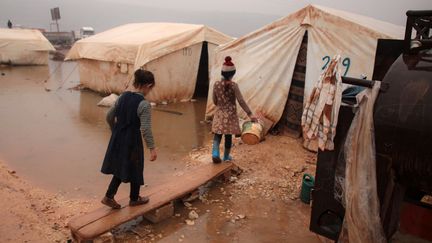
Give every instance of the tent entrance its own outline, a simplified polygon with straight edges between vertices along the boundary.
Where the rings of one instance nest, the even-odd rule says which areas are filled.
[[[303,112],[303,108],[304,92],[306,71],[307,55],[308,33],[306,31],[301,44],[296,61],[293,74],[289,93],[282,116],[278,123],[276,124],[275,128],[280,132],[289,136],[297,137],[301,137],[301,117]]]
[[[194,98],[198,98],[207,97],[209,88],[209,80],[208,49],[208,43],[204,41],[202,44],[200,59],[195,89],[193,96]]]

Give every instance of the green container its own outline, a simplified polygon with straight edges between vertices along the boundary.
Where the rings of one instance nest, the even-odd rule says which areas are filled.
[[[301,191],[300,197],[301,201],[307,204],[311,203],[310,202],[311,189],[314,187],[314,177],[309,174],[305,173],[303,176]]]

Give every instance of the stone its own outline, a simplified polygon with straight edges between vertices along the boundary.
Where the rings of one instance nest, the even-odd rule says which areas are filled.
[[[198,218],[200,216],[196,213],[197,212],[193,210],[191,211],[190,211],[188,216],[189,218],[189,219],[193,220]]]
[[[195,224],[195,222],[196,221],[187,219],[185,220],[186,224],[191,226]]]
[[[192,207],[192,204],[188,202],[184,202],[184,206],[188,207],[188,208]]]
[[[195,190],[186,197],[181,200],[184,202],[190,202],[194,200],[198,199],[200,194],[198,190]]]
[[[159,208],[145,214],[144,215],[143,217],[153,223],[158,223],[173,216],[174,214],[174,207],[173,202],[169,202],[169,203],[164,205]]]
[[[115,239],[112,233],[111,232],[107,232],[107,233],[101,235],[95,239],[94,240],[93,242],[96,243],[114,243],[115,241]]]

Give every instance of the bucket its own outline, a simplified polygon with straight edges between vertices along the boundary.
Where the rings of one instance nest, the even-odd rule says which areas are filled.
[[[311,189],[314,187],[314,177],[306,173],[303,176],[302,184],[301,188],[301,192],[300,197],[301,201],[307,204],[311,203],[310,202]]]
[[[249,145],[253,145],[258,143],[261,141],[262,137],[263,130],[263,126],[258,122],[246,121],[248,122],[243,123],[242,129],[242,133],[241,138],[243,142]]]

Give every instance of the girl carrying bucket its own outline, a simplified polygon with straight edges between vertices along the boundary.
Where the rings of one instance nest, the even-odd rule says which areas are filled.
[[[232,134],[237,135],[241,133],[238,116],[237,117],[236,100],[237,100],[242,108],[247,114],[252,121],[256,121],[257,119],[253,114],[245,102],[239,89],[238,86],[232,79],[236,71],[235,65],[231,62],[231,57],[227,56],[221,70],[222,77],[222,81],[216,81],[213,87],[213,102],[216,106],[216,110],[213,118],[212,131],[214,134],[212,154],[212,159],[214,163],[219,163],[221,162],[219,146],[223,135],[225,135],[225,148],[222,160],[225,161],[231,161],[230,151],[232,146]]]

